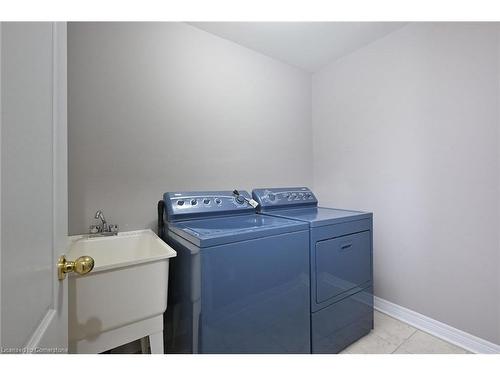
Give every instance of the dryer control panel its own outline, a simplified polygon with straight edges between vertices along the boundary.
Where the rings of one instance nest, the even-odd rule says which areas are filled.
[[[167,217],[167,221],[172,221],[211,217],[209,216],[236,215],[242,213],[250,213],[254,212],[253,207],[245,200],[251,198],[249,193],[245,191],[239,191],[239,195],[235,195],[232,191],[191,191],[187,192],[168,192],[164,194],[165,211]]]
[[[317,206],[318,202],[315,196],[309,188],[305,187],[293,187],[291,188],[270,188],[254,189],[252,192],[253,199],[259,203],[257,210],[262,211],[279,208],[291,208],[304,206],[305,207]]]

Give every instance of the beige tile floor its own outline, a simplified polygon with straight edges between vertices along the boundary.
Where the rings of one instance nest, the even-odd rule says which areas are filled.
[[[459,347],[417,329],[407,324],[375,310],[374,323],[374,330],[369,334],[345,349],[341,354],[443,354],[467,354],[469,352]]]

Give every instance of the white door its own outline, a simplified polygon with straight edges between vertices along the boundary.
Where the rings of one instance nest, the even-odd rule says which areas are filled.
[[[67,238],[67,183],[66,62],[66,23],[0,23],[0,84],[1,88],[0,101],[0,159],[1,163],[0,206],[0,294],[0,347],[3,352],[67,352],[67,281],[58,281],[56,265],[58,256],[65,253]]]

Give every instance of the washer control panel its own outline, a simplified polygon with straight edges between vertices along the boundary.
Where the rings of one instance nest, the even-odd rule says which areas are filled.
[[[252,196],[259,204],[258,210],[263,211],[276,208],[291,208],[299,206],[317,206],[318,201],[310,189],[306,187],[296,187],[294,188],[270,188],[254,189],[252,192]]]
[[[165,211],[167,216],[168,221],[192,219],[204,217],[254,212],[253,208],[244,198],[251,199],[249,192],[239,190],[239,196],[237,196],[231,191],[212,191],[168,192],[164,194]]]

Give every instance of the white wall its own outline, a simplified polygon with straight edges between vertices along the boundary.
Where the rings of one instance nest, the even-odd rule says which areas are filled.
[[[500,321],[499,180],[499,92],[498,29],[492,24],[412,24],[333,63],[313,76],[313,121],[314,187],[324,205],[374,211],[374,258],[376,295],[496,343],[500,345]]]
[[[72,234],[86,231],[96,210],[103,209],[110,222],[119,224],[122,230],[156,227],[156,204],[165,191],[178,190],[252,188],[261,186],[308,185],[312,184],[311,115],[310,75],[297,69],[185,24],[179,23],[68,23],[69,155],[69,227]]]

